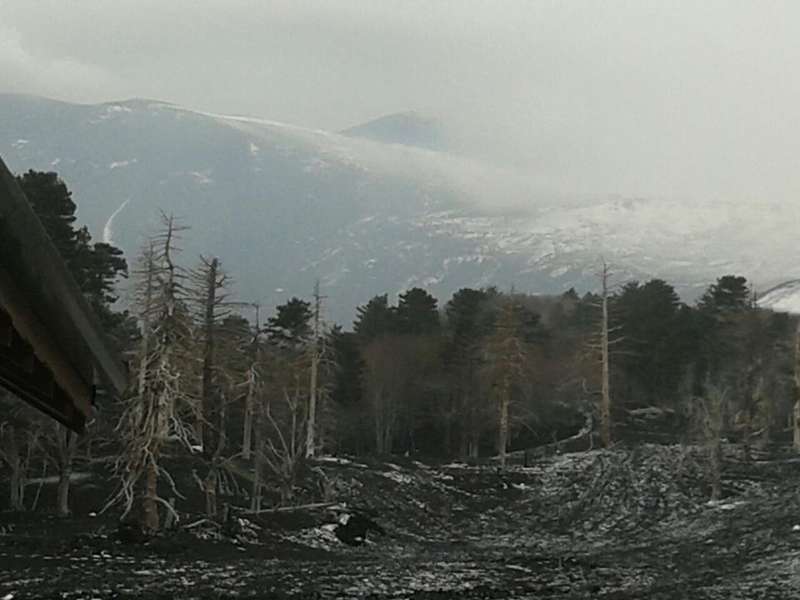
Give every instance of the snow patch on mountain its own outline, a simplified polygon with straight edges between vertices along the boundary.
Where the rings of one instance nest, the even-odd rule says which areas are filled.
[[[133,159],[118,161],[112,161],[108,166],[109,169],[115,169],[129,166],[129,165],[137,163],[139,159],[133,158]]]
[[[790,281],[786,282],[767,291],[758,301],[758,305],[763,308],[768,308],[774,311],[800,315],[800,279]]]
[[[130,198],[128,198],[122,202],[118,208],[110,215],[103,228],[103,234],[102,238],[104,243],[110,244],[114,245],[113,234],[113,226],[114,220],[124,209],[130,201]]]

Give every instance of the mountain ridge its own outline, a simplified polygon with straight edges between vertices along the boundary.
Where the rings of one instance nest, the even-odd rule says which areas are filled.
[[[184,238],[185,260],[191,263],[199,253],[218,255],[238,282],[234,293],[242,300],[276,304],[293,295],[308,297],[318,277],[329,299],[328,317],[346,325],[352,320],[354,308],[376,294],[394,294],[415,285],[427,288],[444,303],[457,288],[493,285],[537,293],[559,293],[574,286],[580,291],[596,288],[595,269],[601,255],[615,267],[618,282],[657,276],[672,282],[689,301],[718,276],[735,272],[756,280],[759,287],[800,276],[792,259],[791,233],[800,223],[800,209],[765,203],[745,206],[716,203],[616,196],[584,197],[566,194],[549,186],[546,177],[500,168],[446,152],[310,129],[254,117],[211,114],[157,101],[139,100],[80,105],[14,95],[0,95],[0,152],[12,170],[57,170],[73,191],[80,219],[98,240],[107,237],[122,247],[131,261],[147,235],[157,229],[159,210],[175,213],[193,228]]]

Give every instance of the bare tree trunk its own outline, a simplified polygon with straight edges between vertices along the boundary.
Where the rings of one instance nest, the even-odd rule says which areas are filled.
[[[256,417],[254,437],[255,445],[253,472],[253,483],[251,497],[251,510],[256,511],[261,510],[261,503],[262,495],[261,484],[262,471],[264,467],[263,462],[263,458],[265,447],[263,436],[264,434],[263,429],[264,425],[260,410]]]
[[[306,430],[306,439],[305,454],[307,458],[315,457],[316,452],[317,404],[318,384],[320,329],[321,303],[322,299],[319,288],[319,280],[315,282],[314,297],[314,316],[313,335],[311,355],[310,391],[309,395],[308,416]]]
[[[375,392],[374,402],[375,416],[376,454],[381,455],[385,453],[385,445],[384,447],[385,436],[384,432],[385,426],[384,422],[386,418],[385,412],[385,408],[383,405],[383,396],[382,391],[379,390]]]
[[[205,298],[203,327],[204,347],[202,374],[202,381],[201,404],[197,422],[199,437],[203,445],[203,455],[208,458],[215,452],[215,434],[213,430],[214,414],[218,400],[214,374],[215,328],[215,310],[217,302],[216,295],[218,284],[217,276],[218,260],[214,258],[209,262],[205,262]]]
[[[57,494],[57,511],[59,516],[66,516],[70,515],[69,502],[70,479],[72,470],[71,465],[62,469],[59,475],[59,478]]]
[[[609,271],[608,267],[604,262],[602,273],[602,290],[601,305],[602,309],[601,338],[600,342],[601,346],[601,405],[600,409],[601,431],[601,440],[606,449],[612,444],[611,433],[611,403],[609,357],[609,326],[608,303],[608,285]]]
[[[793,410],[793,449],[800,452],[800,323],[795,335],[794,369],[795,389],[795,400]]]
[[[12,469],[10,487],[10,506],[12,510],[20,511],[24,510],[24,495],[25,483],[20,463],[12,466]]]
[[[252,305],[255,309],[255,333],[251,344],[250,353],[250,365],[248,375],[248,382],[247,393],[245,397],[245,405],[243,429],[242,456],[244,460],[250,460],[252,445],[254,403],[257,386],[257,364],[259,355],[260,319],[260,305],[256,303]]]
[[[204,483],[205,487],[206,505],[206,514],[210,517],[215,517],[217,513],[217,497],[218,475],[216,467],[212,466],[209,470],[206,479]]]
[[[509,406],[510,400],[509,396],[510,390],[510,382],[506,379],[502,384],[500,395],[498,438],[498,451],[500,459],[500,464],[501,468],[505,468],[507,459],[508,435],[509,429]]]
[[[716,386],[708,385],[706,394],[705,403],[704,425],[709,464],[709,476],[711,488],[711,499],[715,501],[721,497],[722,446],[721,445],[727,390]]]
[[[243,430],[242,459],[249,460],[251,456],[253,425],[253,404],[255,392],[255,365],[251,365],[248,377],[248,386],[245,401],[244,421]]]
[[[9,490],[9,503],[11,510],[24,511],[24,496],[26,481],[26,471],[27,467],[21,453],[17,437],[17,431],[13,424],[8,424],[4,429],[2,433],[5,440],[3,451],[3,456],[11,471]]]
[[[58,424],[56,434],[58,447],[57,449],[58,455],[59,477],[57,492],[57,512],[59,516],[67,516],[70,514],[69,503],[69,494],[75,448],[77,437],[64,427]]]
[[[26,482],[26,478],[24,462],[19,454],[13,455],[10,462],[11,469],[10,492],[10,509],[20,511],[24,510],[24,497]]]
[[[158,493],[157,492],[158,470],[155,460],[148,461],[146,472],[145,494],[143,498],[144,520],[144,524],[147,529],[152,532],[158,531],[160,523],[157,502]]]

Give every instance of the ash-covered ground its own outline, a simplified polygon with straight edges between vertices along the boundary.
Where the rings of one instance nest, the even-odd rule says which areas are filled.
[[[91,501],[84,501],[70,520],[39,513],[0,513],[0,598],[420,598],[508,598],[721,599],[800,598],[800,457],[768,455],[744,461],[740,447],[726,446],[722,501],[709,503],[703,451],[693,447],[646,445],[559,455],[500,471],[492,467],[451,464],[433,466],[405,459],[389,462],[323,458],[316,466],[324,472],[336,505],[250,515],[241,512],[227,531],[202,521],[202,515],[184,514],[178,531],[141,543],[120,540],[116,520],[110,516],[88,517]],[[354,546],[341,542],[334,518],[364,516],[386,532],[368,531],[365,544]],[[91,485],[91,476],[75,486]]]

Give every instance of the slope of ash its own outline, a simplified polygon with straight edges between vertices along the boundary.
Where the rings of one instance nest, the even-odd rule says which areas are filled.
[[[123,537],[112,515],[89,516],[102,494],[86,495],[82,513],[67,521],[36,513],[1,513],[0,518],[0,588],[11,597],[114,598],[196,598],[219,597],[330,598],[797,598],[800,588],[800,461],[790,456],[763,455],[745,462],[738,447],[727,447],[721,502],[709,503],[703,450],[697,447],[644,445],[633,448],[588,451],[547,457],[500,471],[492,466],[455,463],[437,466],[398,457],[389,461],[337,458],[319,459],[298,498],[301,507],[272,508],[255,515],[232,507],[229,520],[220,525],[198,514],[184,513],[177,530],[165,536],[138,542]],[[361,536],[346,536],[348,522],[369,524]],[[98,483],[105,474],[98,472],[76,484],[77,488]],[[323,479],[326,497],[318,490]]]

